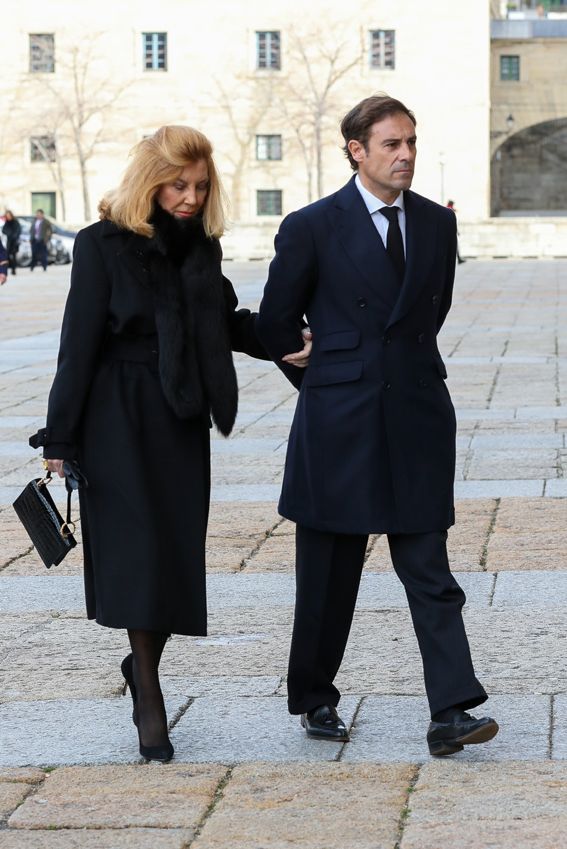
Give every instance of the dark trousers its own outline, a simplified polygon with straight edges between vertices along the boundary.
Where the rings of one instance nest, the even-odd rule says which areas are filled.
[[[12,273],[12,274],[16,274],[16,269],[17,265],[16,258],[17,252],[17,248],[9,245],[7,249],[8,257],[8,266]]]
[[[333,682],[342,661],[352,621],[369,536],[326,533],[296,525],[296,606],[288,675],[288,703],[290,714],[301,714],[321,704],[338,705],[340,694]],[[390,534],[388,539],[393,566],[405,589],[423,663],[425,686],[431,713],[459,705],[465,710],[486,701],[487,695],[475,676],[461,612],[466,596],[450,572],[446,549],[447,531],[412,535]]]
[[[39,264],[46,270],[48,262],[47,246],[43,240],[33,240],[31,243],[32,256],[31,261],[30,270],[33,270],[35,266]]]

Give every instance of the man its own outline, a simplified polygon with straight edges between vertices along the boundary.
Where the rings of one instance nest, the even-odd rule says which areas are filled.
[[[45,216],[43,209],[37,209],[35,215],[35,219],[31,226],[30,237],[32,255],[30,269],[32,272],[37,264],[41,264],[45,272],[47,270],[48,258],[47,246],[52,234],[51,224]]]
[[[308,736],[341,741],[348,740],[348,732],[336,709],[340,695],[333,682],[342,660],[352,620],[368,538],[371,533],[387,533],[394,568],[405,587],[422,658],[432,720],[426,738],[433,755],[453,754],[467,744],[488,741],[499,729],[492,718],[476,719],[464,711],[486,701],[487,695],[475,676],[461,613],[466,597],[449,571],[446,548],[447,528],[454,523],[455,414],[444,380],[446,372],[435,341],[451,304],[456,248],[455,216],[445,208],[410,191],[416,154],[415,117],[402,103],[384,95],[363,99],[341,122],[345,153],[356,175],[341,190],[286,217],[280,228],[258,319],[258,334],[269,353],[300,392],[289,441],[279,513],[296,522],[296,606],[288,676],[288,703],[291,714],[300,714]],[[304,315],[314,336],[309,366],[303,373],[281,359],[286,351],[299,349]]]
[[[453,200],[448,200],[446,205],[456,216],[457,210],[455,204]],[[458,239],[457,238],[456,252],[457,260],[459,264],[466,262],[466,260],[460,256]],[[458,236],[458,229],[457,234]]]

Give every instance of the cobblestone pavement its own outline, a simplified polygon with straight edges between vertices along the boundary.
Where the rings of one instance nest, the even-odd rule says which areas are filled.
[[[0,849],[134,848],[139,849],[411,849],[558,849],[567,834],[567,712],[565,615],[567,606],[567,261],[503,261],[459,266],[453,308],[440,342],[458,415],[457,524],[450,534],[450,562],[468,596],[465,616],[478,675],[491,694],[486,709],[502,723],[496,740],[440,762],[430,758],[423,739],[428,719],[418,652],[402,590],[391,570],[384,538],[371,538],[354,628],[340,675],[341,713],[351,727],[351,743],[338,745],[308,741],[285,707],[285,673],[293,603],[293,526],[277,515],[276,505],[295,393],[272,365],[237,356],[241,396],[237,426],[230,440],[213,437],[213,500],[208,544],[210,633],[206,638],[174,637],[165,649],[163,679],[176,758],[169,766],[140,764],[128,700],[121,697],[120,660],[127,650],[126,634],[90,624],[84,618],[79,548],[49,574],[41,565],[9,505],[27,481],[41,472],[37,454],[27,447],[27,436],[43,423],[69,269],[18,273],[0,291]],[[257,306],[267,266],[262,263],[226,264],[244,305]],[[62,504],[63,487],[52,486]]]

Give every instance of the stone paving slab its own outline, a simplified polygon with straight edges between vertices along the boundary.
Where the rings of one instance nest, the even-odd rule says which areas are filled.
[[[552,745],[552,755],[554,759],[561,760],[567,760],[567,693],[563,692],[554,697],[553,714],[553,723],[554,731]],[[563,689],[567,686],[567,681],[566,679]]]
[[[17,766],[22,765],[45,766],[72,764],[136,763],[140,761],[136,729],[131,720],[132,704],[129,698],[104,699],[44,700],[32,702],[17,701],[0,705],[0,766]],[[185,705],[185,698],[178,696],[166,696],[166,708],[170,719]]]
[[[535,479],[517,480],[511,479],[509,480],[467,480],[455,482],[454,492],[456,498],[485,498],[524,497],[534,497],[543,495],[544,479]]]
[[[235,763],[253,760],[264,761],[333,761],[339,756],[341,746],[333,743],[308,739],[300,725],[299,717],[288,715],[286,698],[276,697],[263,699],[253,698],[235,698],[215,699],[207,697],[195,700],[176,725],[172,738],[177,758],[194,762],[219,761],[225,763]],[[359,701],[358,697],[348,696],[341,701],[341,715],[348,727],[351,723]]]
[[[40,577],[17,576],[1,578],[0,613],[7,614],[56,611],[60,613],[71,611],[83,612],[84,606],[83,580],[81,576],[56,577],[49,575]],[[291,574],[241,574],[235,575],[209,575],[207,581],[208,606],[210,612],[221,611],[227,608],[293,607],[295,600],[295,577]],[[402,585],[396,574],[363,574],[357,605],[358,609],[387,609],[407,606],[406,596]],[[494,580],[491,574],[461,573],[458,579],[471,604],[481,606],[488,606]]]
[[[236,767],[220,802],[191,849],[267,849],[290,849],[295,846],[318,849],[392,849],[397,837],[400,812],[413,771],[410,766],[322,764],[316,765],[278,765],[251,764]]]
[[[550,606],[557,606],[567,608],[567,572],[563,571],[548,572],[543,570],[539,572],[502,572],[498,574],[496,582],[493,600],[493,607],[508,607],[529,606],[534,612],[538,607],[541,611],[540,616],[545,616],[545,610]],[[567,677],[567,657],[565,663],[565,672]]]
[[[400,849],[481,849],[559,849],[567,832],[567,764],[551,763],[510,763],[502,764],[461,762],[454,759],[427,764],[421,770],[410,799],[410,813],[405,825]]]
[[[351,742],[346,744],[341,758],[342,762],[422,762],[435,759],[430,756],[425,739],[429,721],[429,713],[426,699],[422,697],[385,697],[367,696],[362,701],[351,736]],[[487,702],[471,712],[478,716],[493,716],[500,725],[500,731],[493,740],[482,746],[469,746],[452,758],[469,762],[547,759],[549,752],[550,717],[550,697],[542,696],[492,695]]]
[[[0,781],[0,821],[4,820],[14,809],[22,803],[31,790],[30,785],[25,783],[16,783]],[[0,847],[1,845],[1,834],[0,836]]]
[[[94,829],[76,828],[77,829],[37,830],[11,829],[0,833],[0,849],[186,849],[194,834],[193,830],[179,829],[136,828],[129,827],[121,829],[98,828]],[[127,796],[123,804],[128,803]]]
[[[227,773],[223,765],[201,765],[153,764],[144,770],[135,767],[117,768],[112,766],[63,768],[50,773],[37,793],[32,796],[12,814],[8,822],[10,828],[121,828],[136,827],[188,829],[190,837],[211,803],[219,783]],[[167,792],[163,791],[167,780]]]

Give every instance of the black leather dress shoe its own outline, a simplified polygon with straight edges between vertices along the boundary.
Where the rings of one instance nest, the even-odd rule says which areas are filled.
[[[321,705],[301,715],[301,724],[306,729],[307,736],[318,739],[330,740],[334,742],[345,742],[350,740],[348,731],[343,721],[338,714],[335,707],[331,705]]]
[[[434,756],[444,756],[453,754],[462,750],[465,745],[483,743],[488,741],[496,735],[499,729],[497,722],[489,717],[476,718],[467,713],[463,712],[450,722],[430,722],[427,738],[430,754]]]

